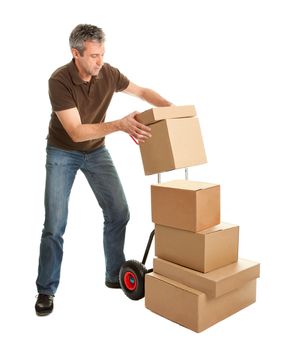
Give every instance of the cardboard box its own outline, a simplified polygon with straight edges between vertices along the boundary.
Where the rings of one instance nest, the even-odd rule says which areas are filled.
[[[149,125],[158,121],[166,119],[179,118],[193,117],[196,116],[196,110],[194,106],[192,105],[186,105],[184,106],[176,106],[162,107],[152,108],[141,113],[141,114],[137,115],[136,119],[140,122],[146,125]]]
[[[143,143],[140,143],[140,149],[145,175],[149,175],[186,167],[202,164],[207,162],[198,119],[196,118],[182,118],[178,119],[169,119],[160,121],[154,124],[150,125],[152,137]]]
[[[239,227],[235,225],[222,223],[213,227],[196,233],[160,225],[155,225],[155,255],[162,259],[178,264],[191,269],[205,273],[235,262],[238,260],[239,231]]]
[[[211,298],[204,293],[162,276],[153,273],[145,274],[145,304],[146,308],[164,317],[196,332],[200,332],[253,303],[256,301],[256,278],[247,282],[242,286],[216,298]]]
[[[149,175],[186,167],[202,164],[207,162],[199,122],[195,116],[195,110],[194,106],[173,106],[171,107],[161,107],[148,110],[137,116],[137,120],[145,124],[149,124],[151,131],[152,137],[144,143],[140,143],[140,149],[145,175]]]
[[[207,228],[211,227],[220,223],[220,186],[213,184],[201,182],[182,180],[176,180],[150,186],[151,187],[152,222],[158,224],[190,231],[194,232],[198,232]]]
[[[238,259],[237,263],[230,264],[226,266],[207,273],[203,273],[190,269],[184,267],[159,258],[154,258],[153,265],[153,271],[158,274],[183,284],[191,288],[196,289],[206,294],[211,297],[218,297],[227,293],[232,290],[240,288],[247,282],[260,276],[260,265],[259,263],[244,259]]]

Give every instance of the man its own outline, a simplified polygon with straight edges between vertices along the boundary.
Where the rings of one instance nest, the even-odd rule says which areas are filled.
[[[136,121],[136,111],[120,119],[109,122],[105,122],[105,114],[112,98],[113,93],[121,91],[138,97],[156,106],[168,106],[172,104],[152,90],[138,86],[127,79],[119,70],[104,62],[105,46],[104,48],[105,35],[101,28],[91,25],[81,25],[75,27],[69,38],[70,46],[73,58],[71,62],[55,71],[49,79],[49,95],[52,107],[52,112],[48,135],[46,168],[45,209],[45,220],[41,238],[38,275],[36,283],[39,294],[35,306],[36,313],[40,316],[51,314],[53,307],[53,299],[59,283],[61,266],[63,254],[63,236],[66,227],[68,210],[68,201],[77,170],[81,170],[87,179],[103,212],[104,218],[104,238],[103,242],[106,266],[105,285],[110,288],[120,288],[119,281],[119,270],[125,259],[123,250],[126,226],[129,219],[129,210],[121,184],[111,158],[104,144],[104,137],[112,132],[122,131],[134,137],[141,143],[151,137],[150,128]]]

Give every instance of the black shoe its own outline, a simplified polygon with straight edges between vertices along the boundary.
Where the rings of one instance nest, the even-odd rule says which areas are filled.
[[[44,316],[48,315],[53,311],[54,303],[53,304],[54,295],[51,295],[39,294],[35,305],[36,314],[39,316]]]
[[[115,289],[121,288],[120,283],[118,282],[113,282],[105,281],[105,285],[109,288],[117,288]]]

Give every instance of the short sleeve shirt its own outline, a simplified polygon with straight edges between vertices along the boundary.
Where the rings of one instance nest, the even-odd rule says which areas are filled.
[[[105,121],[106,112],[114,93],[121,91],[127,88],[129,81],[118,69],[113,67],[109,64],[105,63],[97,76],[93,76],[89,82],[84,82],[79,75],[74,60],[55,71],[51,76],[49,80],[49,96],[52,107],[52,111],[48,134],[48,144],[67,150],[91,151],[101,146],[104,142],[104,138],[81,142],[74,142],[67,133],[57,117],[56,112],[76,107],[80,115],[82,124],[100,123]]]

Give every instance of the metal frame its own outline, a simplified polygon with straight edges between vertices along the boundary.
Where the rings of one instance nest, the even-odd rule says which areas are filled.
[[[151,246],[155,234],[155,230],[153,230],[150,234],[146,247],[142,261],[142,264],[145,265],[147,259]],[[188,174],[189,176],[188,168],[185,168],[185,180],[188,180]],[[159,173],[157,174],[158,184],[162,183],[161,182],[161,174]],[[149,269],[148,272],[152,272],[153,270],[154,269]]]

